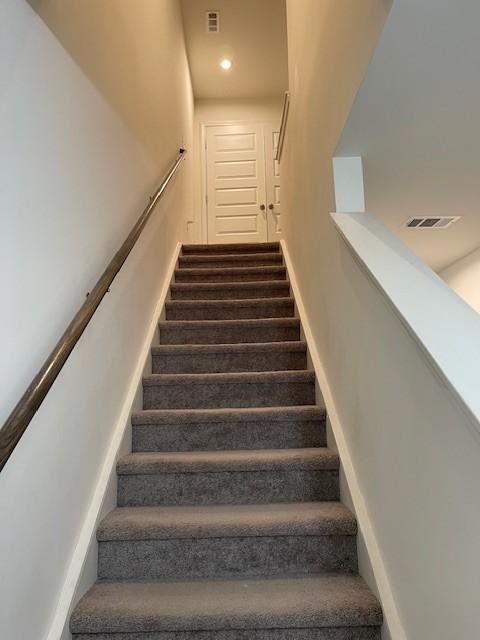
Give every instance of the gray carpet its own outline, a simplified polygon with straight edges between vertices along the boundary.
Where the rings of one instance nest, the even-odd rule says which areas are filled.
[[[164,321],[159,323],[160,344],[152,347],[152,374],[144,378],[144,409],[132,416],[132,453],[118,460],[118,507],[100,523],[97,533],[99,546],[98,581],[77,604],[70,621],[74,640],[381,640],[382,611],[380,605],[358,574],[356,542],[356,518],[339,501],[339,461],[337,453],[326,447],[325,410],[316,404],[314,373],[307,370],[307,346],[300,336],[300,326],[278,243],[224,245],[185,245],[179,258]]]
[[[298,341],[300,337],[300,324],[298,319],[293,317],[281,318],[244,319],[228,320],[207,320],[163,321],[159,323],[160,339],[161,344],[228,344],[251,343],[262,343],[284,341]]]
[[[284,298],[265,298],[234,300],[173,300],[166,303],[166,320],[217,320],[292,317],[294,310],[294,302],[292,297]]]

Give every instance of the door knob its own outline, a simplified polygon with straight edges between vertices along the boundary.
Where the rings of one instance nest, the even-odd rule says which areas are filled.
[[[260,206],[260,210],[263,211],[265,211],[266,207],[264,204],[261,204]]]
[[[268,207],[268,208],[271,212],[274,208],[274,204],[270,203]]]

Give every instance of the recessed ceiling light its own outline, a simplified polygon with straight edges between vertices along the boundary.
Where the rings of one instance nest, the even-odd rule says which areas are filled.
[[[229,70],[231,68],[232,64],[231,60],[230,60],[226,58],[220,62],[220,66],[225,70]]]

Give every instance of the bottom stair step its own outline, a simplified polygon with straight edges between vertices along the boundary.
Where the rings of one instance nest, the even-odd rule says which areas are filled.
[[[374,626],[362,627],[351,627],[296,629],[250,629],[246,631],[237,629],[233,630],[207,631],[174,631],[145,633],[141,632],[130,633],[73,634],[73,640],[381,640],[381,632],[380,627]]]
[[[290,578],[180,582],[101,582],[94,585],[78,604],[71,617],[71,630],[76,640],[118,640],[178,640],[191,639],[245,640],[253,638],[262,640],[378,640],[382,616],[380,605],[363,580],[357,576],[326,575]]]

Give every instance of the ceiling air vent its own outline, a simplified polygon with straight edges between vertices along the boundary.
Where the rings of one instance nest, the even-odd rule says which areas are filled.
[[[220,29],[220,18],[219,11],[206,11],[206,29],[207,33],[219,33]]]
[[[413,217],[406,221],[405,225],[407,228],[424,229],[442,229],[446,228],[450,226],[455,222],[460,219],[461,216],[438,216],[434,217],[433,216],[429,217]]]

